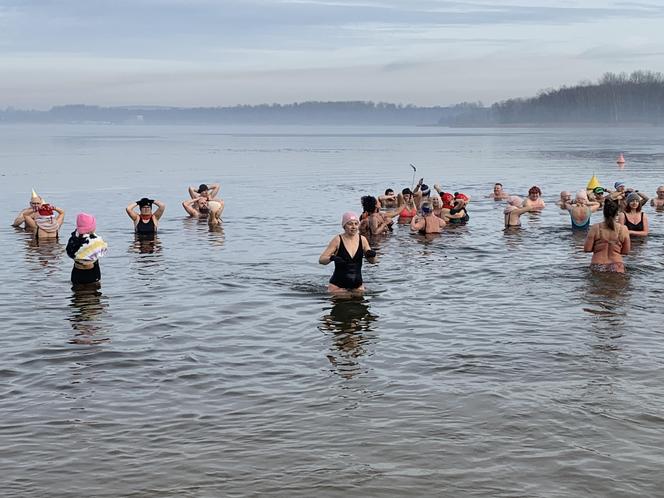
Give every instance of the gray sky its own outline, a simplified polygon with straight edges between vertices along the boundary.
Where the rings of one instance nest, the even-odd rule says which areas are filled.
[[[577,1],[507,0],[501,1],[387,0],[0,0],[0,106],[43,109],[62,104],[212,106],[317,100],[367,100],[424,105],[443,105],[480,100],[488,104],[510,97],[534,95],[538,90],[600,77],[603,73],[642,69],[664,71],[664,1],[637,1],[589,0]]]

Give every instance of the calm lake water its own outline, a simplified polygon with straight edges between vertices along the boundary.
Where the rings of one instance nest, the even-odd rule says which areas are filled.
[[[594,172],[607,187],[619,179],[651,195],[664,179],[664,136],[661,129],[491,129],[307,127],[258,128],[115,126],[6,126],[0,126],[0,316],[3,332],[0,336],[0,487],[4,496],[417,496],[661,496],[664,483],[664,410],[664,341],[662,319],[664,215],[646,207],[653,233],[626,258],[627,276],[592,275],[587,269],[591,256],[582,252],[583,236],[571,234],[569,217],[552,205],[560,191],[582,188]],[[379,263],[365,266],[366,296],[363,300],[333,301],[325,291],[332,268],[318,265],[317,258],[339,227],[342,212],[359,208],[359,196],[412,185],[412,162],[427,182],[472,194],[469,225],[426,239],[400,227],[377,244]],[[109,244],[100,291],[74,294],[69,285],[70,263],[63,246],[79,210],[97,215],[99,232]],[[31,188],[68,212],[60,242],[35,245],[28,234],[9,226],[16,213],[27,204]],[[522,194],[538,183],[549,206],[541,215],[523,215],[524,228],[516,234],[503,232],[503,205],[483,198],[499,180],[508,192]],[[186,218],[181,205],[187,186],[219,181],[227,205],[222,230],[210,232],[206,224]],[[160,198],[168,206],[154,247],[136,243],[124,206],[143,196]],[[624,151],[627,166],[620,171],[614,159]]]

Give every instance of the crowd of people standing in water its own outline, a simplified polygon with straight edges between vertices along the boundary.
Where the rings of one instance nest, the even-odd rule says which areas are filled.
[[[376,262],[376,252],[371,248],[370,241],[373,237],[389,234],[395,224],[408,225],[411,232],[425,235],[438,234],[450,226],[467,224],[471,219],[467,209],[472,197],[462,192],[445,192],[438,183],[431,188],[422,179],[412,188],[405,188],[396,194],[392,188],[377,196],[366,195],[361,198],[362,213],[346,212],[342,217],[343,232],[332,239],[318,259],[324,265],[334,262],[335,267],[328,288],[334,294],[361,294],[364,290],[361,270],[364,257],[371,263]],[[647,236],[649,232],[648,216],[641,210],[648,202],[657,209],[664,209],[664,186],[659,186],[653,199],[619,181],[615,182],[613,190],[600,187],[594,175],[586,189],[579,190],[574,196],[568,191],[561,192],[556,207],[569,213],[572,230],[587,230],[583,251],[592,252],[591,270],[603,272],[624,272],[623,256],[629,253],[632,239]],[[107,253],[108,245],[96,232],[96,218],[87,212],[76,215],[76,225],[68,240],[66,252],[74,261],[71,276],[72,284],[97,283],[101,278],[99,260]],[[45,202],[33,189],[28,208],[21,210],[12,225],[33,232],[36,240],[57,239],[65,217],[65,210]],[[508,194],[500,183],[496,183],[488,198],[507,202],[503,211],[505,231],[521,227],[521,215],[541,211],[546,208],[540,187],[532,185],[526,198]],[[211,228],[221,224],[224,201],[218,197],[220,185],[215,183],[188,188],[189,198],[181,203],[188,216],[206,219]],[[126,212],[132,221],[136,235],[142,237],[155,236],[166,207],[161,201],[144,197],[126,206]],[[591,214],[600,210],[605,220],[591,226]]]
[[[66,253],[74,261],[70,279],[74,285],[97,283],[102,279],[99,261],[107,253],[108,245],[96,231],[96,217],[87,213],[78,213],[75,228],[71,233],[66,246]],[[12,223],[13,227],[23,227],[27,230],[33,232],[36,240],[57,240],[64,221],[65,213],[63,209],[47,203],[33,188],[28,207],[20,211]],[[193,187],[188,188],[190,198],[181,203],[188,216],[206,218],[210,227],[219,226],[224,208],[224,201],[217,197],[221,186],[216,183],[211,185],[201,184],[197,189]],[[165,204],[158,200],[145,197],[131,203],[126,208],[126,212],[134,224],[134,231],[137,237],[154,237],[157,232],[160,220],[166,209]]]
[[[444,192],[438,184],[434,185],[435,194],[421,179],[413,189],[405,188],[398,194],[388,188],[383,195],[361,197],[363,211],[360,216],[353,212],[343,213],[341,225],[344,231],[332,239],[319,258],[319,264],[326,265],[334,261],[335,268],[328,287],[330,293],[354,295],[363,294],[364,286],[361,273],[363,257],[371,263],[376,262],[376,253],[370,246],[371,237],[385,235],[392,231],[394,223],[410,225],[410,232],[427,235],[440,233],[449,225],[465,225],[470,219],[467,208],[471,197],[461,192]],[[579,190],[574,197],[569,191],[561,192],[557,207],[569,213],[572,229],[587,231],[584,246],[584,252],[593,253],[590,266],[592,271],[624,273],[623,256],[630,252],[632,238],[645,237],[649,234],[648,217],[641,209],[649,202],[655,209],[664,209],[664,185],[657,188],[656,197],[651,200],[644,194],[632,188],[627,188],[622,181],[615,182],[613,190],[601,187],[594,174],[586,189]],[[546,206],[539,186],[532,186],[525,198],[507,193],[501,183],[496,183],[488,198],[508,203],[503,210],[505,230],[519,229],[521,225],[520,217],[525,213],[542,211]],[[601,210],[604,220],[591,226],[591,214]]]

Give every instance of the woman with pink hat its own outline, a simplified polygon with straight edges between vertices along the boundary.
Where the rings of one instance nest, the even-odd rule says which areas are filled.
[[[334,261],[335,269],[329,283],[328,289],[332,294],[343,295],[347,294],[354,295],[361,295],[365,289],[363,283],[361,271],[363,256],[371,263],[375,263],[376,252],[372,250],[367,239],[359,233],[360,220],[354,212],[346,212],[342,217],[342,225],[344,232],[332,239],[319,258],[319,264],[326,265]]]
[[[98,260],[106,254],[107,249],[107,245],[100,236],[95,233],[96,227],[96,220],[94,216],[86,213],[78,213],[76,220],[76,229],[71,235],[66,248],[67,255],[74,260],[74,266],[71,275],[71,280],[73,284],[85,284],[97,282],[101,279],[100,269]]]

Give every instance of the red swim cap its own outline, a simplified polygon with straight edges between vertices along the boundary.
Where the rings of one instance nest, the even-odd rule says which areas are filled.
[[[53,211],[53,206],[52,206],[48,204],[43,204],[39,207],[38,211],[39,215],[44,216],[49,216],[53,215],[54,209]]]
[[[464,202],[468,202],[469,199],[465,194],[461,193],[456,193],[454,197],[455,200],[463,200]]]

